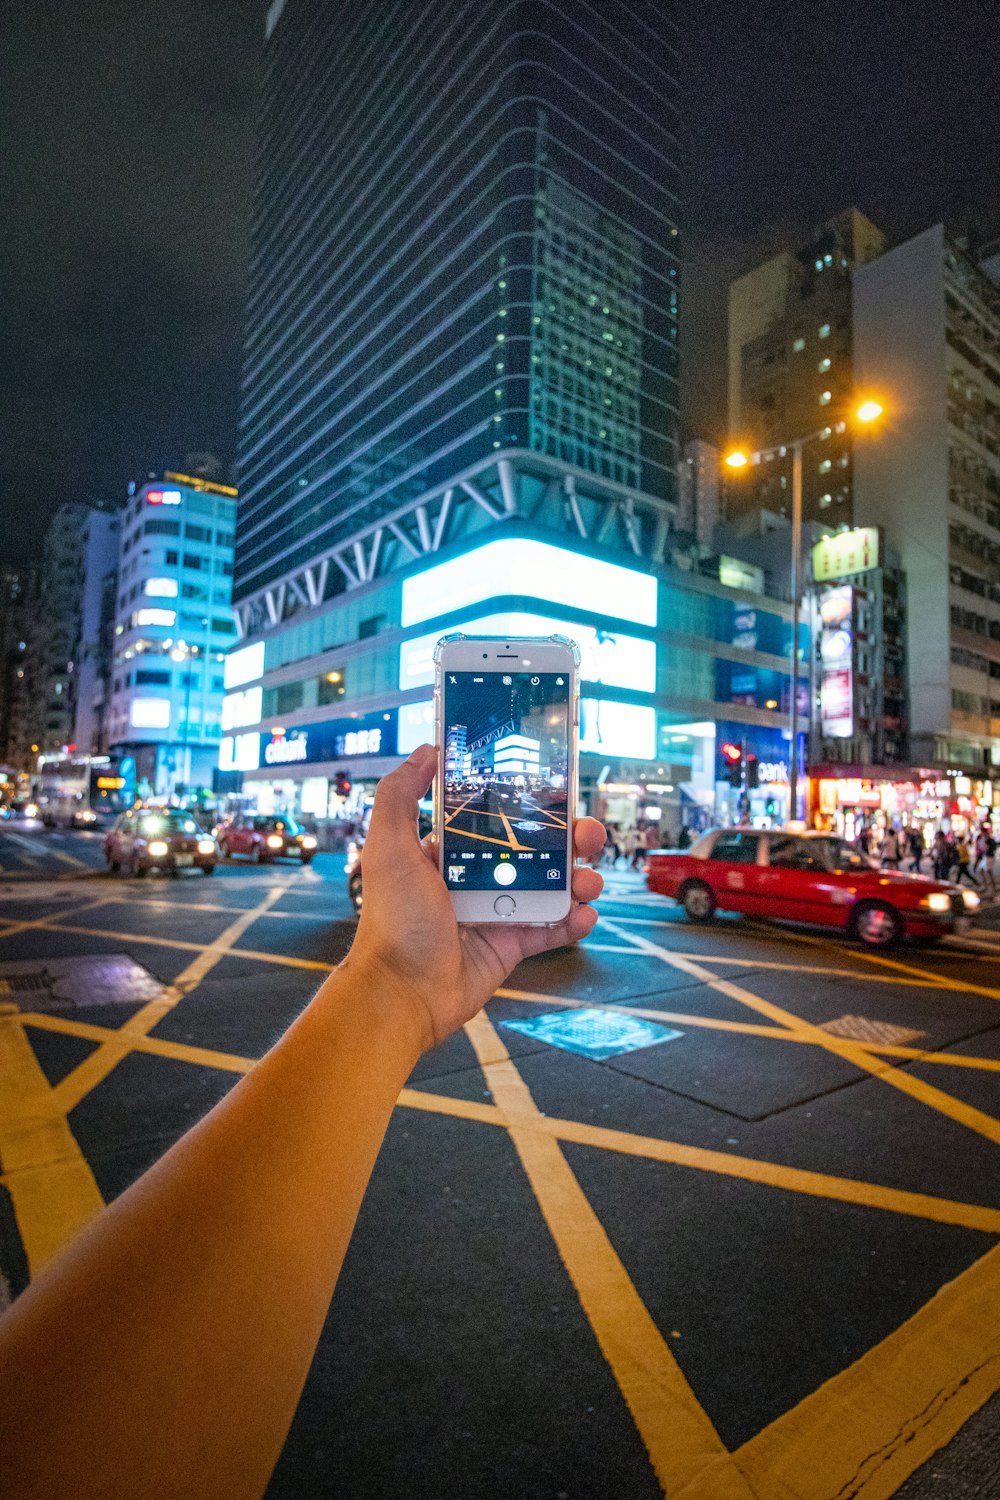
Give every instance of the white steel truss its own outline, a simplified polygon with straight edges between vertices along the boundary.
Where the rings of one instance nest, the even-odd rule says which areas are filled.
[[[326,602],[438,552],[444,546],[515,517],[578,538],[591,546],[630,553],[650,563],[662,563],[675,509],[674,504],[591,474],[543,454],[522,450],[505,450],[355,530],[316,557],[235,603],[235,612],[240,639],[255,635],[321,606]]]

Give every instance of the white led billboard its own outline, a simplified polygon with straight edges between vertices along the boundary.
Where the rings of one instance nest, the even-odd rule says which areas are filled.
[[[581,679],[636,691],[654,692],[656,684],[656,643],[613,631],[599,631],[593,627],[525,612],[494,614],[463,622],[458,628],[466,635],[523,636],[541,636],[557,633],[575,640],[581,649]],[[401,644],[399,686],[401,690],[433,684],[434,675],[433,652],[441,633],[436,631]]]
[[[229,652],[226,657],[224,667],[224,684],[226,689],[237,688],[262,677],[264,670],[264,660],[265,644],[261,641]]]
[[[591,610],[651,627],[657,621],[657,582],[653,575],[542,542],[523,538],[501,538],[405,579],[402,589],[402,626],[412,625],[504,594],[525,594],[559,605]]]
[[[133,698],[130,704],[129,717],[131,727],[145,729],[164,729],[169,727],[171,718],[171,701],[166,698],[141,696]]]
[[[398,714],[397,753],[402,756],[407,756],[424,743],[433,744],[435,739],[434,707],[433,699],[419,702],[401,705]]]
[[[654,760],[656,756],[656,717],[654,708],[583,697],[580,707],[580,751],[637,760]]]
[[[223,700],[221,714],[221,729],[225,731],[260,723],[262,716],[262,687],[258,686],[229,694]]]
[[[153,607],[139,609],[133,616],[134,624],[139,627],[158,626],[165,626],[170,627],[174,626],[176,619],[176,611],[168,609]]]
[[[176,578],[151,578],[146,580],[143,591],[147,597],[166,598],[178,598],[178,584]]]
[[[260,764],[260,734],[256,732],[234,736],[226,736],[220,741],[219,756],[219,768],[224,771],[246,771],[258,769]]]

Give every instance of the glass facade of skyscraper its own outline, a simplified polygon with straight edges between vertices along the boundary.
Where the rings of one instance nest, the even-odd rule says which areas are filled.
[[[265,54],[239,449],[240,498],[234,597],[237,601],[275,583],[371,522],[491,454],[542,453],[607,482],[673,500],[676,469],[677,198],[676,32],[669,0],[525,0],[479,8],[458,0],[288,1],[272,8]]]

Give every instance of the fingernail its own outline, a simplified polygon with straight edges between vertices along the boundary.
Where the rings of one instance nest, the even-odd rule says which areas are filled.
[[[436,757],[436,746],[425,743],[414,750],[408,758],[408,763],[416,763],[426,758],[428,752],[433,753]]]

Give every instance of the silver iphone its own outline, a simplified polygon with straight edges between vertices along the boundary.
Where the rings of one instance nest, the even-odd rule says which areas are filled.
[[[572,826],[577,802],[579,649],[567,638],[471,638],[459,634],[445,637],[436,648],[436,716],[439,763],[435,787],[435,821],[441,871],[460,922],[551,925],[565,918],[570,911],[573,858]]]

